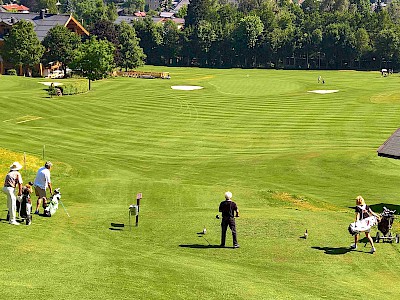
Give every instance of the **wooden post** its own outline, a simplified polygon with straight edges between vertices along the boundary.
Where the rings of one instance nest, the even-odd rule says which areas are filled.
[[[140,200],[142,197],[142,193],[138,193],[136,197],[137,203],[138,214],[136,216],[136,221],[135,225],[137,228],[139,219],[140,205]]]

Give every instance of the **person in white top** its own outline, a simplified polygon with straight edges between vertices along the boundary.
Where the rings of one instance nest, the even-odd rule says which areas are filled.
[[[35,214],[39,214],[39,208],[42,202],[43,202],[43,208],[45,208],[47,204],[46,191],[48,187],[51,196],[52,192],[52,186],[50,176],[50,172],[52,165],[51,161],[47,161],[43,167],[39,168],[34,183],[35,189],[35,193],[38,198],[36,207]]]
[[[22,192],[22,177],[19,171],[22,167],[18,162],[14,162],[10,167],[10,171],[6,176],[4,184],[2,190],[7,196],[7,203],[8,209],[9,223],[13,225],[20,225],[16,220],[16,202],[15,189],[18,184],[18,196],[21,196]]]

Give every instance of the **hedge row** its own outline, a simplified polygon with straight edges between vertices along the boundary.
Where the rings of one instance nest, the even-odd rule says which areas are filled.
[[[89,91],[89,87],[88,80],[84,79],[81,79],[77,80],[68,80],[64,82],[63,80],[62,85],[58,86],[62,91],[63,96],[64,95],[72,95],[77,94],[84,93]]]

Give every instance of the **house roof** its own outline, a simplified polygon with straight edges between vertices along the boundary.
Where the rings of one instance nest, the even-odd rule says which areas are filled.
[[[134,15],[138,17],[144,17],[147,15],[145,14],[147,13],[143,12],[138,11],[140,12],[135,12]]]
[[[0,6],[5,10],[8,11],[19,11],[17,12],[29,11],[29,8],[23,5],[13,4],[6,4],[8,5],[4,5]]]
[[[177,12],[185,5],[189,5],[190,1],[188,0],[183,0],[179,1],[179,2],[174,9],[175,12]]]
[[[89,32],[76,20],[72,16],[63,14],[44,14],[41,18],[41,14],[31,13],[26,13],[22,14],[20,13],[16,13],[0,12],[0,21],[5,23],[11,25],[17,22],[22,19],[32,22],[34,26],[34,30],[37,35],[39,40],[42,41],[47,34],[50,29],[57,25],[67,26],[69,28],[71,23],[74,23],[81,33],[89,35]]]
[[[397,159],[400,159],[400,128],[399,128],[379,147],[377,151],[379,156]]]

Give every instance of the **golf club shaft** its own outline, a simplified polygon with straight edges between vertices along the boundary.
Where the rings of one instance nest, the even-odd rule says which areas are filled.
[[[63,207],[65,211],[68,216],[69,218],[70,216],[66,209],[61,200],[59,200],[59,201]]]

